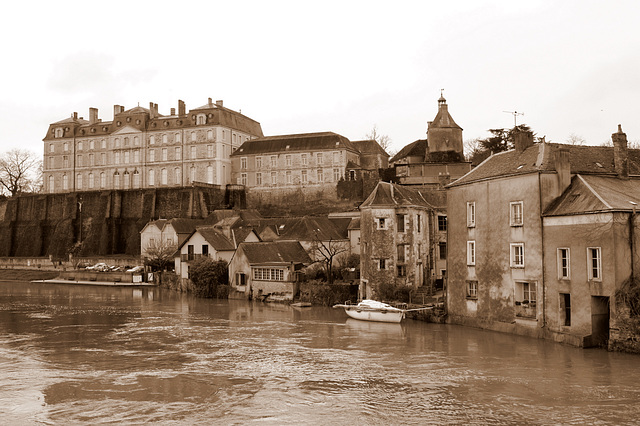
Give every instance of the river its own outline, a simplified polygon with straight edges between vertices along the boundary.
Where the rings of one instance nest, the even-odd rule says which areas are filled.
[[[198,299],[161,289],[35,284],[24,282],[0,282],[0,418],[3,424],[280,424],[352,424],[635,424],[640,416],[640,357],[594,349],[584,350],[544,341],[469,328],[406,320],[401,324],[368,323],[347,318],[343,311],[329,308],[293,308],[289,306],[235,301]]]

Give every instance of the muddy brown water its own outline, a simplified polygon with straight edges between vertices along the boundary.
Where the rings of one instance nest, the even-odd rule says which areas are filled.
[[[406,320],[401,324],[379,324],[348,319],[343,311],[320,307],[304,308],[237,301],[204,300],[154,288],[146,289],[0,282],[0,418],[3,424],[345,424],[637,424],[640,414],[640,356],[607,352],[600,349],[583,350],[549,342],[468,328]]]

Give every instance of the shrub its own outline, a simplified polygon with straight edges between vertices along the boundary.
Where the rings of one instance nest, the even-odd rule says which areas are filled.
[[[382,283],[378,285],[377,293],[380,300],[397,302],[410,303],[412,288],[408,286],[404,285],[397,285],[393,283]]]
[[[200,258],[193,263],[189,269],[189,276],[194,288],[193,294],[197,296],[210,298],[219,297],[224,293],[224,297],[228,296],[228,289],[225,291],[217,287],[228,287],[228,265],[226,261],[217,261],[207,258]]]

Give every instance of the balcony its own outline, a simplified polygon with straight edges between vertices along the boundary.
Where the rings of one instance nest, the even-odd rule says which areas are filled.
[[[190,254],[181,254],[181,261],[184,262],[191,262],[199,259],[203,257],[208,257],[208,255],[198,254],[192,253],[188,253]]]

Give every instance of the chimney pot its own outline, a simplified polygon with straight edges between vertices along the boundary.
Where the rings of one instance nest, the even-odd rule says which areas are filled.
[[[176,112],[175,108],[171,108],[170,110],[171,112],[171,116],[175,116],[175,110]]]
[[[180,100],[178,100],[178,115],[180,116],[184,116],[186,113],[186,107],[184,101]]]
[[[222,107],[223,105],[223,100],[217,100],[216,103],[216,105]]]
[[[208,103],[209,107],[212,107],[213,103],[212,105],[212,98],[209,97],[208,99]]]
[[[516,131],[514,138],[515,149],[519,152],[523,152],[525,150],[529,147],[533,145],[533,133],[529,131]]]
[[[612,134],[612,140],[614,147],[614,164],[615,170],[619,177],[623,179],[628,179],[628,147],[627,138],[626,134],[622,131],[621,125],[619,124],[617,133]]]
[[[77,120],[78,118],[78,113],[76,112],[74,112],[73,115],[74,120]]]
[[[91,107],[90,109],[89,107],[90,116],[89,114],[90,120],[89,118],[90,124],[94,124],[98,122],[98,109],[96,108]]]

